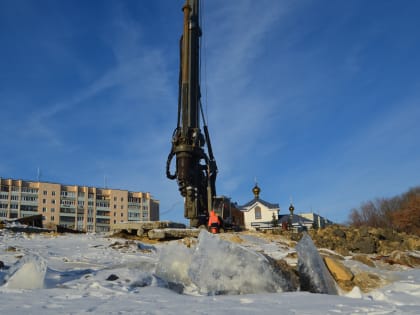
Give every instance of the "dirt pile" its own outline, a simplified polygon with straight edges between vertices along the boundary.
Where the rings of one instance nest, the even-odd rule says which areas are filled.
[[[396,250],[401,251],[407,251],[420,250],[420,237],[413,235],[408,235],[404,233],[398,233],[390,229],[374,228],[363,227],[357,228],[334,225],[323,229],[313,230],[309,232],[316,245],[321,248],[327,248],[335,251],[345,256],[356,253],[367,254],[389,255]]]

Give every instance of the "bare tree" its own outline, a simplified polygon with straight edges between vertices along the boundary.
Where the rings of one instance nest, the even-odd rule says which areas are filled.
[[[401,195],[391,198],[379,198],[373,201],[369,201],[362,204],[359,208],[355,208],[350,211],[349,218],[350,224],[357,227],[362,226],[366,226],[397,229],[397,230],[420,235],[420,186],[411,189],[407,192]]]

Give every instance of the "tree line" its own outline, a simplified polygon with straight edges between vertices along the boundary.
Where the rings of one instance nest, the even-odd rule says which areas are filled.
[[[379,198],[373,201],[369,201],[362,204],[359,208],[355,208],[350,211],[349,217],[349,221],[352,226],[360,227],[361,226],[367,226],[379,228],[390,228],[400,232],[405,232],[409,234],[413,234],[420,235],[420,186],[417,186],[400,195],[390,198]]]

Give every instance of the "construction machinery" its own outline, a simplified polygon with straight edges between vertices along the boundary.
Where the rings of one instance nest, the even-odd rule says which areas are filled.
[[[217,173],[217,166],[213,153],[208,130],[201,102],[200,81],[200,38],[202,34],[199,16],[199,0],[186,0],[182,9],[184,14],[183,31],[180,41],[180,48],[179,88],[177,125],[173,133],[171,150],[168,156],[166,168],[166,174],[169,179],[177,181],[180,193],[184,198],[184,216],[190,220],[190,226],[195,227],[207,224],[209,213],[213,205],[213,200],[216,195],[216,189],[215,185]],[[176,157],[176,168],[173,174],[170,169],[172,159]],[[203,133],[200,127],[200,122],[203,126]]]

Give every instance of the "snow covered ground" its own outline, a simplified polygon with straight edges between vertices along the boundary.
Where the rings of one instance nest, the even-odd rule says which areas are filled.
[[[318,294],[303,292],[286,292],[220,295],[204,295],[198,291],[190,290],[188,294],[177,294],[175,288],[157,276],[157,271],[162,263],[171,262],[171,267],[178,271],[174,278],[182,278],[185,265],[189,263],[191,249],[187,248],[178,241],[149,245],[138,242],[108,237],[104,235],[47,235],[15,233],[0,229],[0,260],[10,269],[0,269],[0,314],[183,314],[373,314],[420,314],[420,269],[399,268],[385,271],[388,279],[394,279],[391,284],[363,295],[356,290],[347,296]],[[242,235],[240,245],[250,251],[263,252],[276,259],[284,257],[294,250],[283,243],[247,235]],[[211,264],[226,265],[223,254],[214,248]],[[258,269],[247,268],[246,278],[258,278]],[[27,257],[15,264],[22,256]],[[224,269],[217,271],[223,275]]]

